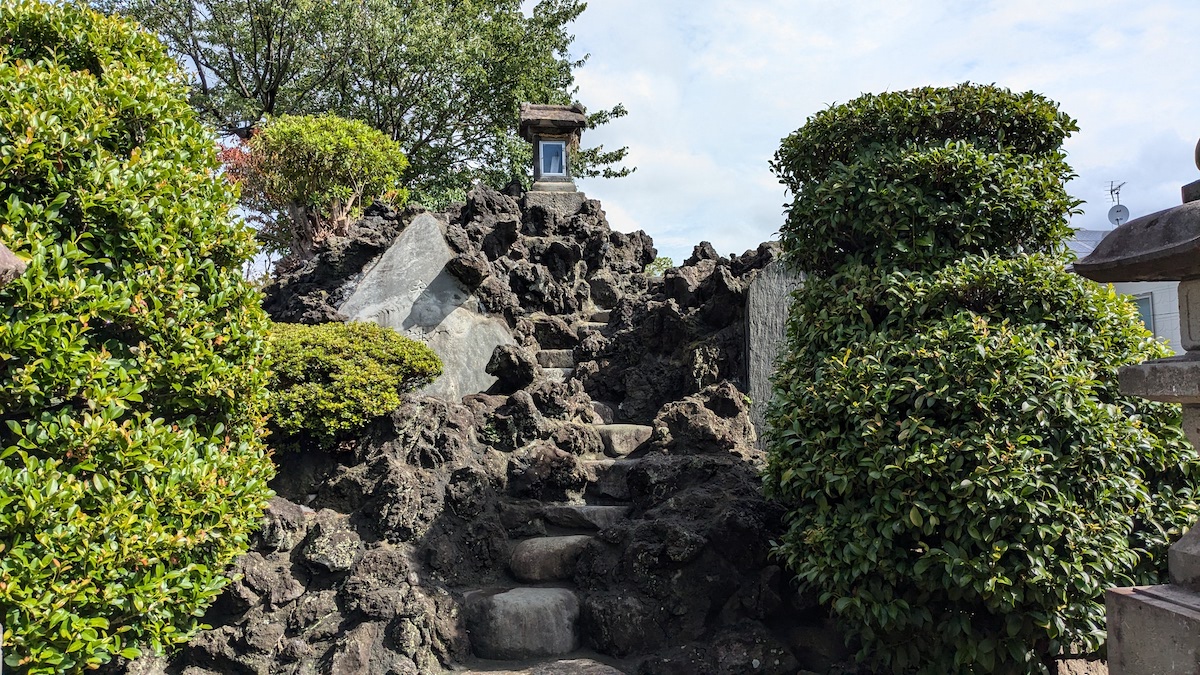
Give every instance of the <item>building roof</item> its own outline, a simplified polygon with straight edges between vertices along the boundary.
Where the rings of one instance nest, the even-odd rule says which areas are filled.
[[[1094,230],[1080,229],[1075,231],[1075,237],[1067,242],[1068,248],[1076,254],[1077,258],[1082,259],[1091,253],[1105,236],[1111,231],[1109,230]]]

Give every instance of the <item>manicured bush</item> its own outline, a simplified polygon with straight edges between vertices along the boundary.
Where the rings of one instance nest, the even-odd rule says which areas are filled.
[[[277,323],[273,326],[270,340],[274,371],[271,386],[271,426],[285,436],[302,435],[330,449],[373,420],[400,407],[402,393],[429,383],[442,373],[442,363],[436,354],[424,344],[400,335],[392,329],[364,322],[311,325]]]
[[[991,87],[965,86],[870,95],[826,111],[785,141],[774,166],[795,193],[782,241],[791,261],[812,273],[795,298],[771,407],[766,492],[789,510],[777,553],[829,605],[871,666],[899,673],[1038,673],[1067,651],[1097,652],[1105,644],[1103,588],[1165,581],[1167,545],[1200,514],[1195,495],[1197,456],[1177,427],[1178,408],[1119,394],[1117,368],[1168,353],[1139,323],[1134,306],[1066,270],[1064,217],[1076,206],[1061,189],[1070,172],[1056,143],[1075,125],[1044,98]]]
[[[137,644],[159,651],[187,637],[227,581],[222,572],[246,546],[268,497],[273,467],[258,439],[265,409],[266,370],[261,366],[265,321],[256,292],[241,278],[240,265],[254,253],[253,233],[229,218],[236,195],[220,176],[213,139],[189,109],[183,77],[160,43],[133,25],[69,3],[10,0],[0,4],[0,209],[0,240],[29,263],[24,275],[0,289],[0,543],[0,608],[6,665],[28,673],[74,672],[138,652]]]
[[[267,227],[262,237],[270,246],[303,259],[311,257],[315,245],[332,235],[344,235],[346,226],[376,199],[385,199],[400,206],[407,199],[408,191],[400,186],[400,178],[408,164],[399,144],[381,132],[360,121],[344,119],[332,114],[317,116],[280,116],[269,120],[256,130],[247,143],[229,148],[222,155],[231,176],[243,185],[243,203],[267,216],[262,221]]]

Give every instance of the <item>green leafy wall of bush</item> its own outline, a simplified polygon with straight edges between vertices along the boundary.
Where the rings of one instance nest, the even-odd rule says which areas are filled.
[[[795,195],[781,239],[793,263],[812,273],[796,296],[769,416],[768,494],[789,510],[777,553],[829,605],[872,666],[900,673],[1039,673],[1067,649],[1100,650],[1105,640],[1103,589],[1165,581],[1167,544],[1196,518],[1196,455],[1177,427],[1178,408],[1119,394],[1117,368],[1168,353],[1141,325],[1134,307],[1110,291],[1067,272],[1065,216],[1076,206],[1061,187],[1070,174],[1058,145],[1075,124],[1046,99],[984,85],[869,95],[823,112],[785,141],[774,166]]]
[[[275,323],[271,332],[271,350],[274,370],[271,388],[271,425],[286,436],[303,435],[316,441],[319,446],[331,448],[374,419],[399,408],[403,393],[430,382],[442,373],[442,364],[435,352],[423,343],[404,337],[392,329],[365,322],[350,322],[313,325]]]
[[[132,25],[68,3],[10,0],[0,4],[0,239],[30,264],[23,276],[0,290],[0,580],[0,608],[6,665],[28,673],[73,672],[108,661],[116,654],[134,656],[140,643],[158,651],[186,637],[226,582],[224,569],[243,550],[268,498],[273,467],[258,439],[266,406],[263,354],[266,322],[256,292],[241,278],[240,265],[254,253],[253,233],[229,218],[236,196],[220,176],[212,138],[188,106],[183,78],[161,44]]]

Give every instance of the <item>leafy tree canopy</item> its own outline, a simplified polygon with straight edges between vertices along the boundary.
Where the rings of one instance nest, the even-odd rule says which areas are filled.
[[[566,28],[587,6],[580,0],[540,0],[529,17],[523,14],[520,0],[355,0],[93,0],[99,7],[132,15],[161,37],[193,74],[192,103],[223,132],[244,136],[267,115],[330,113],[366,122],[399,142],[411,163],[405,178],[416,198],[431,206],[459,195],[475,177],[496,185],[527,174],[530,161],[528,144],[517,136],[520,102],[569,103],[574,91],[572,69],[582,64],[567,54],[573,38]],[[626,152],[586,148],[577,163],[582,175],[622,176],[630,170],[619,166]],[[593,125],[626,114],[620,105],[591,115]]]

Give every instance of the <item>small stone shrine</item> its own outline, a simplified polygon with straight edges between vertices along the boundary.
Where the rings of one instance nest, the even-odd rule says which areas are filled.
[[[1183,187],[1183,205],[1129,221],[1109,233],[1090,255],[1074,264],[1076,273],[1098,282],[1148,281],[1179,281],[1179,306],[1183,355],[1121,368],[1120,391],[1157,401],[1181,403],[1183,428],[1191,443],[1200,448],[1200,180]],[[1193,527],[1169,550],[1170,585],[1109,589],[1106,599],[1109,666],[1111,675],[1165,675],[1173,673],[1196,673],[1200,659],[1200,527]],[[1197,163],[1200,167],[1200,149],[1197,145]]]
[[[522,103],[520,110],[520,135],[533,144],[533,184],[527,196],[527,201],[561,213],[574,213],[587,198],[577,190],[572,174],[573,155],[578,150],[582,131],[587,125],[586,109],[580,103],[568,106]]]

